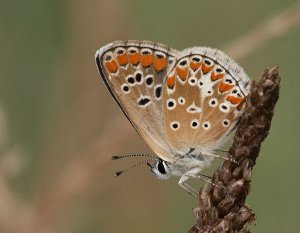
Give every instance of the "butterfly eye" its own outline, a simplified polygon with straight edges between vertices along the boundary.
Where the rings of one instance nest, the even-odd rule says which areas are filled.
[[[152,172],[157,178],[162,179],[166,179],[170,178],[171,174],[169,170],[169,168],[167,162],[163,161],[164,160],[159,159],[156,163],[154,167],[151,166],[151,170]]]
[[[164,162],[161,160],[159,160],[156,167],[158,171],[162,174],[166,174],[165,165],[164,167]]]

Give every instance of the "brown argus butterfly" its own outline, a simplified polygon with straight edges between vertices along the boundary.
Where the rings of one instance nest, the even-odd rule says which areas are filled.
[[[158,157],[154,167],[146,161],[154,175],[161,179],[167,179],[171,176],[181,176],[178,184],[191,194],[197,198],[197,192],[185,183],[189,178],[201,178],[201,172],[204,168],[209,166],[214,157],[220,156],[212,154],[221,144],[228,135],[235,127],[244,108],[245,99],[248,94],[250,79],[239,65],[224,53],[218,50],[205,47],[194,47],[179,51],[168,47],[168,46],[147,41],[116,41],[101,48],[96,53],[96,61],[101,77],[112,95],[137,132]]]

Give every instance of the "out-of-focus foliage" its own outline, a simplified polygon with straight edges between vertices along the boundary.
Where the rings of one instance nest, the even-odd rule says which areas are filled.
[[[205,1],[201,0],[181,1],[163,0],[143,1],[103,0],[93,1],[13,0],[0,2],[0,153],[0,232],[173,232],[186,232],[193,223],[191,209],[198,204],[177,185],[177,178],[166,181],[155,180],[145,167],[137,168],[117,179],[112,177],[113,172],[132,164],[131,160],[116,162],[110,160],[111,155],[143,152],[152,153],[134,131],[110,96],[99,78],[94,62],[94,55],[97,48],[115,40],[144,39],[165,43],[177,49],[194,46],[208,46],[223,49],[249,31],[291,7],[300,8],[294,0],[270,1]],[[300,162],[299,124],[300,116],[299,66],[300,48],[300,21],[281,34],[270,38],[238,61],[252,78],[258,78],[264,68],[279,65],[282,77],[281,92],[270,134],[263,146],[254,174],[251,193],[248,202],[257,214],[257,226],[251,228],[253,232],[299,232],[300,205],[299,201],[300,183],[298,167]],[[276,32],[278,24],[271,29]],[[221,162],[216,161],[213,168]],[[196,180],[193,185],[200,186]],[[211,169],[205,172],[211,174]]]

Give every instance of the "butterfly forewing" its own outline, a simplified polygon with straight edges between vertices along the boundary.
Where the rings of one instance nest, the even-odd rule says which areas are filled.
[[[222,140],[235,126],[242,112],[245,96],[248,92],[248,85],[249,79],[241,68],[235,62],[222,52],[218,50],[207,48],[192,48],[184,51],[179,56],[175,64],[168,74],[165,84],[163,99],[163,110],[165,114],[164,125],[167,139],[171,147],[177,154],[186,154],[193,148],[196,153],[204,152],[208,152],[217,147]]]
[[[127,41],[129,42],[118,41],[101,48],[96,54],[96,59],[98,68],[102,78],[113,96],[115,98],[122,110],[139,134],[156,154],[167,161],[171,161],[172,157],[167,140],[164,133],[162,105],[163,83],[164,82],[168,71],[175,63],[175,57],[178,52],[161,44],[155,44],[151,42]]]

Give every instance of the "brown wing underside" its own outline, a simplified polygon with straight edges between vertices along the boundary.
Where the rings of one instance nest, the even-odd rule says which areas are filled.
[[[130,41],[126,42],[118,41],[102,48],[97,52],[96,57],[97,65],[102,78],[105,83],[122,110],[136,130],[148,145],[158,156],[167,161],[171,161],[173,157],[170,151],[164,132],[162,106],[161,102],[162,98],[163,83],[169,68],[174,64],[174,58],[177,51],[160,44],[155,44],[151,42],[146,42]]]
[[[166,136],[171,147],[179,154],[184,154],[189,152],[193,147],[198,152],[211,152],[235,126],[241,113],[242,106],[245,98],[238,85],[238,81],[233,78],[217,61],[210,57],[200,54],[192,53],[177,59],[176,63],[168,75],[165,85],[163,99],[163,110],[165,114],[164,124],[165,128]]]

